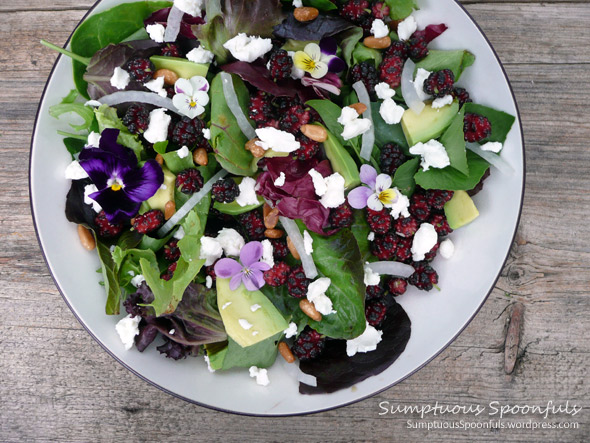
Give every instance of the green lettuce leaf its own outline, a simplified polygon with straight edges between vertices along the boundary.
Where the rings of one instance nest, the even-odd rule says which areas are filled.
[[[381,102],[372,102],[371,104],[372,116],[374,125],[375,141],[377,146],[381,147],[387,143],[393,142],[400,146],[407,156],[409,153],[409,149],[401,124],[393,124],[391,125],[386,123],[381,116],[379,110],[380,110]]]
[[[395,21],[398,20],[402,20],[409,16],[413,11],[414,9],[418,9],[417,5],[415,0],[385,0],[385,2],[390,9],[390,18]]]
[[[414,193],[416,183],[414,177],[419,167],[420,162],[420,158],[416,157],[409,160],[399,166],[394,175],[393,180],[393,186],[398,188],[401,193],[409,197]]]
[[[469,168],[467,162],[464,133],[464,118],[465,110],[463,107],[460,112],[455,117],[448,128],[441,137],[440,142],[444,145],[450,160],[450,166],[451,166],[466,175],[469,175]]]
[[[143,146],[137,135],[131,134],[118,116],[115,108],[110,107],[107,105],[101,105],[100,107],[95,109],[94,112],[98,123],[98,127],[100,132],[108,128],[117,129],[120,131],[117,140],[118,143],[131,149],[135,152],[136,156],[140,159],[143,151]]]
[[[427,171],[420,170],[416,173],[415,178],[416,184],[425,189],[458,190],[471,190],[477,185],[489,167],[488,163],[480,157],[470,151],[467,151],[467,163],[469,172],[468,176],[462,173],[451,166],[441,169],[432,168]]]
[[[63,114],[68,113],[76,113],[83,121],[83,123],[75,124],[70,123],[70,125],[74,130],[79,131],[87,130],[89,131],[94,121],[95,116],[92,108],[84,105],[83,103],[78,103],[74,102],[78,95],[76,91],[72,90],[62,101],[61,103],[50,107],[49,114],[53,117],[57,119]]]
[[[112,257],[109,246],[100,241],[94,233],[98,255],[101,265],[101,270],[105,291],[107,295],[107,300],[105,309],[106,315],[118,315],[120,312],[120,306],[121,290],[117,276],[117,267]]]
[[[507,113],[482,105],[471,103],[466,103],[464,107],[466,113],[473,113],[485,116],[490,121],[492,128],[492,132],[489,137],[482,141],[482,144],[490,141],[504,143],[508,134],[510,131],[515,121],[515,117]]]
[[[475,60],[475,56],[467,50],[430,50],[428,56],[416,64],[416,69],[422,68],[432,72],[445,69],[449,69],[453,71],[455,77],[455,81],[458,81],[465,69],[473,64]]]

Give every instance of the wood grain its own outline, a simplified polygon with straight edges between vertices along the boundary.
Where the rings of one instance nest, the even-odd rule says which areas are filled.
[[[587,105],[590,101],[590,48],[590,5],[587,1],[545,2],[463,1],[493,43],[508,72],[520,107],[526,140],[527,190],[519,234],[496,288],[470,326],[441,355],[414,376],[374,398],[340,409],[302,418],[260,419],[227,415],[185,403],[162,392],[131,374],[106,354],[80,326],[58,294],[42,258],[33,229],[28,202],[27,171],[30,137],[38,101],[56,55],[38,45],[40,37],[62,45],[92,2],[88,0],[18,0],[0,3],[0,146],[0,337],[0,441],[40,440],[47,441],[291,441],[302,437],[311,441],[453,440],[458,441],[588,441],[590,437],[590,389],[587,382],[590,359],[589,241],[590,189]],[[580,427],[567,430],[441,430],[406,429],[406,420],[418,415],[380,415],[379,402],[388,401],[392,404],[432,404],[436,401],[447,404],[487,404],[491,401],[514,404],[544,404],[548,401],[582,404],[585,409],[574,418]],[[504,344],[511,312],[518,302],[527,310],[513,372],[504,374]]]

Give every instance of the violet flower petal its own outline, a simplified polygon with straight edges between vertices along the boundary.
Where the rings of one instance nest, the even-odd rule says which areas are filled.
[[[240,273],[237,274],[232,277],[229,284],[230,290],[234,291],[239,287],[242,282],[242,279],[243,275],[240,270]]]
[[[359,186],[351,191],[348,195],[348,201],[351,206],[356,209],[362,209],[366,207],[369,197],[373,194],[372,190],[364,186]]]
[[[259,261],[263,254],[263,247],[261,242],[257,241],[253,241],[248,243],[241,249],[240,254],[240,260],[243,266],[249,268],[255,263]]]
[[[254,291],[260,289],[265,284],[262,272],[257,270],[252,270],[252,268],[248,274],[244,273],[242,275],[242,281],[244,285],[248,291]]]
[[[344,61],[338,57],[334,56],[327,64],[330,72],[340,72],[346,69],[346,65]]]
[[[124,191],[129,197],[131,199],[137,202],[141,202],[147,200],[155,194],[163,183],[164,177],[161,166],[154,160],[150,159],[139,169],[134,169],[126,173],[124,177],[122,177],[125,185]]]
[[[367,165],[362,165],[360,169],[360,177],[361,181],[367,185],[373,190],[375,189],[377,176],[377,172],[375,168],[371,166]]]
[[[236,260],[229,258],[224,258],[219,260],[215,263],[214,270],[217,277],[224,278],[231,278],[238,275],[242,272],[242,266]]]
[[[139,209],[140,203],[129,199],[122,190],[118,191],[114,191],[110,188],[106,188],[91,194],[88,196],[96,201],[103,209],[107,219],[111,222],[118,222],[129,219],[135,215]]]
[[[132,150],[117,143],[118,136],[120,131],[117,129],[106,129],[102,131],[99,146],[101,150],[108,152],[114,155],[128,167],[135,167],[137,164],[137,158],[135,154]]]
[[[267,271],[271,269],[270,265],[268,263],[262,262],[261,263],[260,261],[253,264],[249,267],[249,269],[259,271]]]
[[[334,55],[337,53],[338,45],[336,39],[335,39],[331,37],[328,37],[321,40],[319,45],[322,53],[326,55]]]

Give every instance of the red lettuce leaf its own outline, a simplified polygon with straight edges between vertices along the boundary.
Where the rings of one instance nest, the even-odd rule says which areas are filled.
[[[303,394],[317,394],[330,393],[350,387],[372,376],[379,374],[389,367],[399,356],[404,351],[411,334],[411,321],[402,307],[392,299],[387,311],[387,315],[382,328],[382,340],[377,346],[377,350],[366,353],[358,353],[352,357],[348,357],[346,353],[346,340],[328,340],[322,354],[316,359],[300,362],[300,369],[305,373],[316,376],[318,386],[314,387],[300,383],[299,392]]]
[[[321,15],[312,21],[303,23],[296,20],[291,13],[283,22],[274,28],[274,35],[281,38],[297,40],[303,41],[318,40],[334,35],[351,28],[355,26],[341,17]]]
[[[322,205],[319,201],[316,200],[288,197],[281,199],[277,206],[282,215],[291,219],[301,219],[308,229],[316,233],[323,235],[329,235],[335,231],[324,232],[323,228],[328,222],[330,211]]]
[[[201,17],[194,17],[189,14],[184,14],[181,23],[179,35],[189,39],[197,39],[196,35],[192,32],[192,26],[204,24],[205,20]],[[155,12],[144,21],[145,26],[156,24],[160,24],[166,27],[168,18],[171,8],[165,8]]]
[[[414,38],[423,38],[429,43],[449,28],[444,24],[439,24],[437,25],[428,25],[425,29],[420,31],[416,31],[412,36]]]

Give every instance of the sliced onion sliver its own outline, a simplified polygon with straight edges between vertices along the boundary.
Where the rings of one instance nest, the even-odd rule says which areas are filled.
[[[280,358],[281,363],[288,375],[294,378],[298,381],[302,383],[313,387],[317,387],[317,378],[312,375],[304,373],[299,367],[299,365],[297,362],[289,363],[282,358]]]
[[[411,266],[403,263],[391,261],[382,261],[378,262],[369,263],[367,266],[374,272],[381,275],[391,275],[406,278],[414,273],[414,268]]]
[[[359,101],[364,104],[367,108],[364,114],[365,117],[371,121],[371,128],[362,135],[362,145],[360,155],[364,160],[369,161],[374,147],[375,140],[374,125],[372,117],[371,102],[369,94],[366,87],[362,81],[358,81],[352,85],[357,94]]]
[[[499,155],[490,151],[486,151],[482,149],[480,145],[476,143],[467,143],[466,148],[473,152],[481,157],[497,169],[502,173],[510,176],[514,174],[515,172],[514,168]]]
[[[305,251],[305,249],[303,237],[296,223],[291,219],[281,216],[279,218],[286,232],[300,256],[304,272],[307,278],[312,279],[316,278],[318,276],[318,272],[314,262],[312,256]]]
[[[164,42],[174,42],[177,38],[180,31],[181,24],[184,13],[179,9],[175,6],[172,6],[167,21],[167,25],[164,37]]]
[[[204,185],[199,191],[191,196],[184,205],[179,208],[179,209],[157,232],[158,236],[163,237],[195,207],[211,190],[215,182],[225,176],[229,172],[222,170],[217,173],[208,181]]]
[[[243,112],[238,100],[233,83],[232,76],[228,73],[222,71],[221,75],[223,90],[227,104],[232,113],[236,119],[237,122],[244,135],[250,140],[256,137],[255,131],[248,120],[246,116]]]
[[[179,113],[177,108],[174,105],[171,99],[166,97],[162,97],[156,93],[141,91],[119,91],[112,94],[101,97],[98,101],[102,104],[105,104],[109,106],[113,106],[124,103],[136,102],[154,105],[160,108],[165,108],[175,113]]]
[[[425,106],[424,102],[419,97],[414,85],[413,79],[416,66],[414,62],[409,58],[405,63],[401,78],[401,87],[404,100],[408,106],[415,114],[420,115]]]

